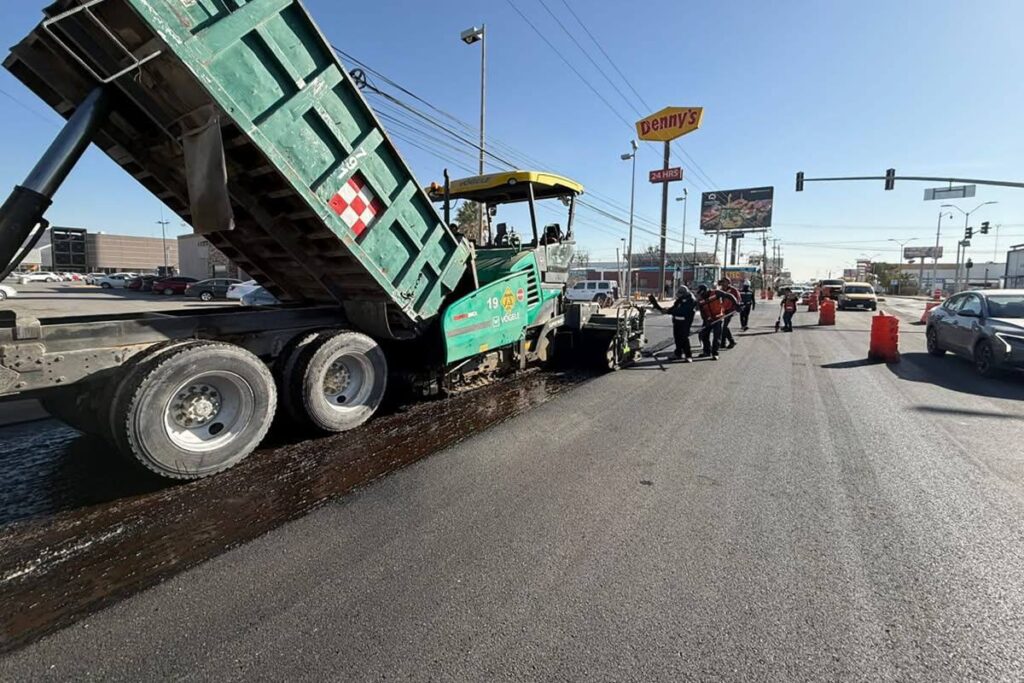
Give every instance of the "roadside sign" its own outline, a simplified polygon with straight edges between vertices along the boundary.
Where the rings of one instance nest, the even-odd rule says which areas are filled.
[[[931,258],[941,258],[943,255],[943,247],[939,246],[940,247],[904,247],[904,259]]]
[[[734,230],[757,231],[771,226],[773,199],[773,186],[706,192],[702,194],[700,229],[705,232],[724,232]]]
[[[924,201],[937,200],[945,200],[975,197],[976,185],[971,185],[965,185],[951,186],[943,188],[929,188],[924,191]]]
[[[702,123],[703,107],[667,107],[636,122],[637,135],[642,140],[667,142],[698,129]]]
[[[652,183],[659,183],[677,181],[683,180],[683,172],[681,167],[672,167],[665,169],[657,169],[649,172],[649,181]]]

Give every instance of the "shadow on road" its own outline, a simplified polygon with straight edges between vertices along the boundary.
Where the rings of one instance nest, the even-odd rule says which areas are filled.
[[[926,382],[953,391],[984,397],[1024,400],[1024,386],[1018,373],[1008,372],[1002,376],[991,378],[985,378],[976,374],[973,367],[967,360],[951,356],[935,357],[923,352],[902,353],[900,363],[887,364],[887,368],[901,379],[914,382]]]
[[[862,358],[858,359],[829,363],[819,366],[824,369],[846,369],[879,364],[881,362],[868,358]]]
[[[921,405],[912,407],[913,411],[941,415],[972,417],[990,417],[994,418],[1024,421],[1024,415],[1018,415],[1007,413],[992,411],[952,408],[937,406]]]

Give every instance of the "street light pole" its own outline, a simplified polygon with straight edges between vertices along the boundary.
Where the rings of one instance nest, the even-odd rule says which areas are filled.
[[[940,210],[938,217],[936,236],[935,250],[933,254],[933,264],[931,281],[932,289],[935,288],[937,280],[937,266],[938,254],[940,246],[941,228],[941,221],[945,214],[952,220],[953,216],[952,212],[945,212]],[[947,208],[953,205],[942,205],[941,208]]]
[[[636,140],[631,140],[631,153],[619,155],[621,160],[632,160],[630,203],[628,238],[628,244],[626,256],[627,280],[627,296],[631,299],[633,295],[632,272],[633,236],[634,220],[635,188],[635,178],[636,154],[638,147]]]
[[[676,197],[676,201],[683,201],[683,216],[681,240],[680,269],[680,283],[685,285],[685,255],[686,233],[686,216],[688,200],[688,192],[686,188],[683,188],[683,197]]]
[[[169,223],[169,221],[165,220],[161,208],[161,219],[156,222],[161,226],[161,242],[162,246],[164,270],[163,275],[168,276],[168,259],[166,239],[166,227]]]
[[[481,43],[480,93],[479,156],[479,175],[485,175],[485,123],[486,101],[486,27],[484,23],[478,28],[474,26],[460,33],[460,39],[468,45],[477,42]],[[478,218],[479,240],[483,238],[484,222],[484,216],[483,205],[481,205]]]
[[[887,241],[896,242],[899,246],[898,265],[896,283],[896,293],[897,295],[901,294],[902,264],[904,244],[917,240],[917,238],[912,238],[901,241],[890,237]]]
[[[954,294],[959,291],[960,279],[960,269],[961,259],[966,258],[966,245],[962,245],[962,240],[958,241],[958,253],[957,258],[953,292]],[[997,204],[999,201],[990,201],[980,204],[969,212],[966,212],[958,206],[950,204],[942,205],[942,208],[952,208],[957,210],[964,214],[965,218],[964,226],[965,232],[965,241],[966,239],[966,232],[969,225],[969,216],[981,208],[987,205]],[[959,247],[963,246],[962,251]]]

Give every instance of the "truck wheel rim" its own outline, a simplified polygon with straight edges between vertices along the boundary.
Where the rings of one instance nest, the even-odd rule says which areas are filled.
[[[171,442],[181,449],[194,452],[204,452],[218,449],[239,436],[252,421],[255,411],[255,396],[251,385],[241,376],[230,372],[218,371],[201,374],[181,384],[167,403],[164,421],[165,432]]]
[[[373,368],[368,359],[361,355],[345,355],[335,358],[325,373],[322,385],[324,399],[335,410],[345,412],[357,409],[365,403],[372,389]]]

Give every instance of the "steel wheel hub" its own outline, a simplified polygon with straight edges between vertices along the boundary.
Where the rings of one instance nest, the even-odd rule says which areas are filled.
[[[323,384],[324,393],[329,396],[337,396],[343,394],[350,385],[352,381],[352,377],[350,372],[344,363],[340,359],[332,363],[325,376]]]
[[[219,392],[214,388],[205,384],[199,384],[190,386],[178,394],[172,405],[172,416],[175,423],[182,427],[191,428],[202,426],[214,420],[220,412],[223,400]]]

